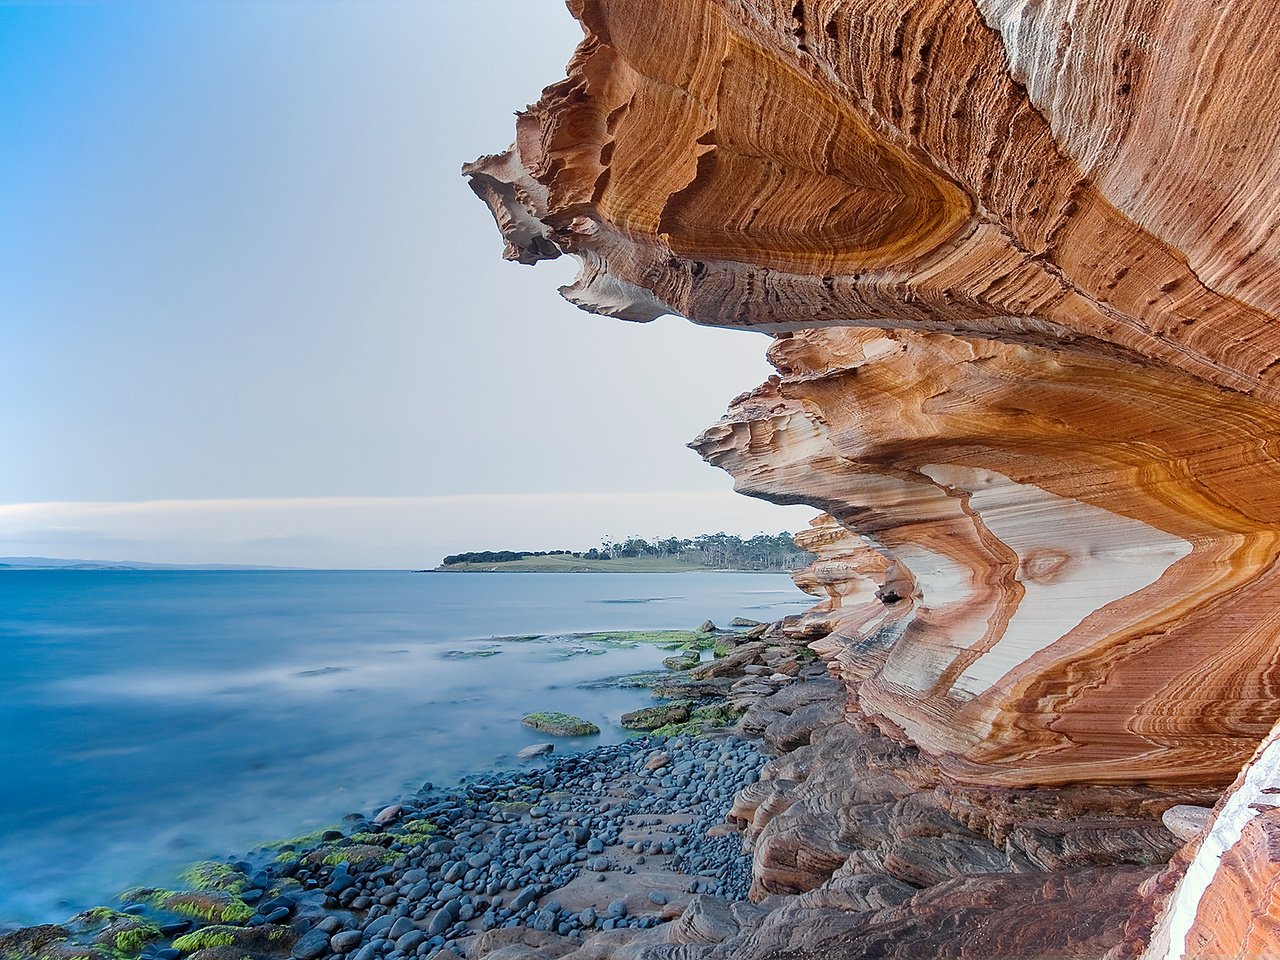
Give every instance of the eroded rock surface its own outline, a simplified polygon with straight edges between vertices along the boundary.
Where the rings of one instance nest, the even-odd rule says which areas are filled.
[[[861,741],[823,756],[820,708],[788,714],[773,742],[819,753],[791,796],[762,794],[752,827],[759,891],[798,889],[859,856],[897,881],[975,891],[960,865],[975,862],[1012,885],[1028,865],[1051,875],[1038,916],[1068,915],[1090,901],[1077,871],[1102,871],[1101,892],[1171,853],[1158,816],[1173,803],[1212,806],[1280,716],[1280,461],[1280,243],[1280,100],[1270,94],[1280,46],[1267,40],[1274,9],[1264,2],[989,0],[570,0],[586,34],[563,79],[518,118],[515,145],[465,168],[506,238],[508,258],[527,263],[571,253],[582,270],[563,295],[586,310],[637,321],[673,312],[700,323],[770,332],[777,377],[741,398],[693,446],[749,495],[824,511],[800,540],[820,557],[797,581],[822,601],[790,630],[813,643],[846,687]],[[1225,904],[1270,895],[1269,814],[1245,823],[1194,907],[1170,908],[1190,926],[1167,956],[1267,943],[1270,901],[1232,911]],[[817,767],[850,765],[852,756],[885,771],[852,793],[824,793],[838,822],[816,838],[781,825]],[[853,834],[902,826],[886,806],[909,799],[921,817],[949,816],[997,852],[989,857],[964,833],[920,837],[886,850]],[[1139,950],[1194,852],[1147,880],[1121,940]],[[1051,956],[1048,939],[1025,952]]]
[[[784,749],[738,795],[728,816],[753,854],[752,904],[702,895],[690,899],[674,922],[646,930],[598,935],[565,956],[570,960],[761,960],[783,957],[1097,958],[1117,941],[1126,921],[1143,902],[1143,883],[1160,875],[1178,843],[1160,824],[1157,810],[1168,798],[1140,787],[1113,788],[1092,799],[1087,788],[960,790],[943,785],[937,766],[919,751],[883,735],[852,708],[844,718],[837,714],[812,729],[807,744]],[[819,702],[844,703],[841,687],[826,681],[811,680],[785,687],[755,705],[743,724],[754,715],[767,743],[780,743],[790,718]]]
[[[983,783],[1175,782],[1223,785],[1237,771],[1276,716],[1273,607],[1280,582],[1272,565],[1280,479],[1275,462],[1259,456],[1256,429],[1280,426],[1272,408],[1172,372],[1145,370],[1138,376],[1114,361],[938,335],[845,328],[801,332],[777,341],[770,354],[783,376],[736,402],[725,420],[707,430],[694,445],[708,460],[732,473],[742,491],[781,501],[801,499],[827,509],[828,518],[805,543],[823,558],[800,583],[824,597],[824,627],[837,627],[823,647],[859,679],[862,702],[943,760],[952,778]],[[1234,489],[1220,471],[1226,462],[1255,482]],[[1234,629],[1231,645],[1221,643],[1224,629]]]

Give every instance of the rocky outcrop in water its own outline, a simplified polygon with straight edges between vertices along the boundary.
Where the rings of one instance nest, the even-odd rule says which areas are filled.
[[[1280,104],[1268,86],[1280,62],[1267,4],[942,0],[570,0],[586,34],[563,79],[518,118],[515,145],[465,168],[505,236],[507,257],[527,264],[570,253],[582,269],[563,295],[586,310],[636,321],[674,312],[702,324],[771,332],[777,377],[742,398],[693,445],[747,494],[824,511],[801,543],[820,557],[797,581],[822,600],[800,625],[848,687],[854,722],[923,757],[946,791],[1000,797],[1015,851],[1067,878],[1081,836],[1073,826],[1153,814],[1179,801],[1212,805],[1280,716],[1280,564],[1280,324],[1280,201]],[[1197,942],[1249,953],[1269,923],[1270,821],[1263,815],[1223,835],[1231,840],[1187,913],[1197,853],[1186,851],[1144,885],[1123,939],[1143,947],[1175,886],[1185,935],[1156,924],[1168,957],[1194,956]],[[1037,911],[1046,919],[1082,889],[1063,879]],[[758,884],[797,885],[757,856]],[[1155,833],[1124,832],[1123,848],[1153,843]]]

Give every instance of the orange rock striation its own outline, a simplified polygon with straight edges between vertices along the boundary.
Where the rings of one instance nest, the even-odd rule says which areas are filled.
[[[573,254],[582,270],[563,295],[586,310],[637,321],[675,312],[699,323],[771,332],[777,377],[741,399],[692,445],[750,495],[824,511],[802,540],[820,559],[796,579],[822,601],[793,629],[811,638],[878,731],[921,752],[952,787],[1034,791],[1090,784],[1181,792],[1227,787],[1280,715],[1280,314],[1280,99],[1271,94],[1280,48],[1269,39],[1273,8],[1260,0],[1078,3],[1059,0],[569,0],[586,34],[563,79],[518,118],[515,145],[464,168],[504,233],[507,257],[524,263]],[[1168,957],[1199,956],[1235,935],[1243,957],[1276,948],[1280,844],[1269,812],[1241,825],[1192,904],[1187,885],[1198,869],[1191,849],[1149,893],[1125,940],[1142,948],[1164,895],[1182,897],[1156,929]]]
[[[770,354],[783,376],[736,402],[726,418],[693,444],[712,463],[731,472],[743,492],[783,502],[811,502],[828,512],[806,543],[823,557],[800,583],[827,596],[821,611],[834,631],[822,647],[858,683],[862,704],[934,754],[954,779],[1013,785],[1089,782],[1227,783],[1277,716],[1274,607],[1278,599],[1276,517],[1280,517],[1280,467],[1264,450],[1280,423],[1275,409],[1164,368],[1134,369],[1109,359],[948,336],[843,327],[804,331],[777,340]]]

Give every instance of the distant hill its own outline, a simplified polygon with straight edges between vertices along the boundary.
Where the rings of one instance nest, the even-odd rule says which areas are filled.
[[[113,561],[38,557],[0,557],[0,572],[8,570],[283,570],[292,568],[246,565],[212,564],[166,564],[124,560]]]

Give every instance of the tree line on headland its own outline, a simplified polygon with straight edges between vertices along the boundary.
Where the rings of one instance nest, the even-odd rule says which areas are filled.
[[[815,557],[796,545],[790,533],[785,531],[773,536],[761,533],[747,539],[721,532],[689,538],[655,538],[651,541],[635,535],[617,543],[609,538],[603,539],[600,546],[584,551],[555,550],[547,551],[476,551],[446,556],[441,563],[445,567],[467,563],[504,563],[532,557],[563,556],[597,561],[652,556],[712,569],[739,570],[794,570],[809,564]]]

